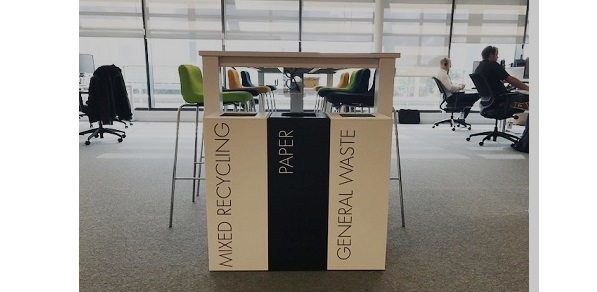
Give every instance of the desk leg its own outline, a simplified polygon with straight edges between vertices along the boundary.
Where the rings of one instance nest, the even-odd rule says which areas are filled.
[[[290,112],[303,112],[303,92],[291,92],[290,95]]]

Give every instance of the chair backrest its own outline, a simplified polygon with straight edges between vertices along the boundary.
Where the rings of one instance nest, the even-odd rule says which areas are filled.
[[[367,69],[364,69],[358,70],[357,74],[355,79],[356,79],[354,86],[350,91],[352,92],[361,93],[367,92],[369,89],[369,82],[371,73],[370,69],[365,68]]]
[[[178,67],[180,81],[181,87],[181,94],[186,103],[204,103],[203,86],[203,82],[202,73],[200,68],[196,66],[187,64],[183,64]]]
[[[87,109],[87,105],[85,105],[83,101],[82,94],[83,93],[79,92],[79,111],[85,113],[86,113]]]
[[[240,80],[238,71],[237,71],[234,69],[228,69],[227,75],[228,75],[229,88],[234,89],[243,88],[243,86]]]
[[[378,74],[374,74],[373,79],[371,86],[368,91],[368,93],[373,94],[374,94],[377,80]]]
[[[243,86],[251,87],[255,87],[254,86],[252,83],[249,72],[245,71],[242,71],[240,72],[241,76],[241,82]]]
[[[345,72],[341,74],[340,79],[338,83],[335,87],[339,88],[343,88],[347,87],[349,83],[349,79],[350,75],[348,72]]]
[[[479,94],[480,98],[479,106],[481,115],[488,118],[501,119],[505,119],[511,117],[515,113],[524,111],[517,109],[511,108],[509,99],[507,95],[503,95],[501,96],[492,91],[488,85],[486,79],[481,75],[477,73],[469,74],[469,75],[475,86]]]
[[[352,72],[349,77],[349,82],[347,86],[343,88],[350,89],[354,87],[356,83],[356,79],[357,75],[360,70],[356,70]]]
[[[472,73],[474,74],[469,74],[469,75],[475,86],[482,100],[491,98],[491,92],[483,76],[477,73]]]
[[[440,80],[435,77],[432,77],[432,78],[435,82],[439,90],[442,95],[442,99],[445,101],[446,101],[448,97],[447,96],[447,91],[443,84]]]
[[[88,102],[90,112],[96,112],[98,106],[109,106],[110,115],[115,115],[118,119],[130,121],[132,118],[132,111],[129,98],[128,97],[128,93],[122,72],[120,68],[112,64],[113,65],[102,65],[95,70],[90,80]],[[102,119],[103,124],[108,124],[111,122],[106,119]],[[106,109],[99,109],[99,112],[103,114],[107,112]],[[92,117],[90,115],[90,121],[92,121]],[[104,100],[110,100],[106,103]],[[97,97],[101,97],[99,101]]]

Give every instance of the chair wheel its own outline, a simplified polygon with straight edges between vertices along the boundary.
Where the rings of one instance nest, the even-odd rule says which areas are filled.
[[[466,141],[470,141],[470,137],[468,137],[467,136]]]
[[[468,130],[471,130],[471,127],[469,125]]]
[[[125,129],[129,128],[127,127],[129,126],[125,125]]]
[[[122,138],[126,138],[126,135],[124,134],[123,133]]]
[[[455,131],[455,128],[452,128],[452,131]]]
[[[121,142],[124,140],[121,138],[120,138],[116,141]]]
[[[85,145],[90,145],[90,141],[85,141]]]
[[[98,138],[99,136],[99,134],[94,135],[95,138]]]
[[[432,128],[435,128],[436,126],[437,125],[433,125]]]
[[[482,141],[478,143],[480,144],[478,145],[483,146],[484,144],[484,142]]]

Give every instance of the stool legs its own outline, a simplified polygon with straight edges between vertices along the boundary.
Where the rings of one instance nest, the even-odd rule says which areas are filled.
[[[176,180],[193,180],[193,184],[192,201],[195,202],[195,196],[199,196],[199,189],[201,177],[201,168],[203,153],[203,132],[201,136],[201,151],[199,154],[199,162],[197,159],[198,126],[199,119],[198,118],[200,105],[196,104],[183,104],[178,109],[177,114],[176,129],[175,146],[173,167],[170,209],[169,223],[169,227],[172,228],[174,202],[175,184]],[[195,128],[194,155],[193,164],[193,177],[176,177],[177,166],[180,120],[181,111],[183,107],[192,107],[196,107]]]
[[[402,227],[405,227],[405,221],[404,210],[403,197],[402,184],[401,173],[401,169],[399,149],[398,128],[398,122],[397,124],[398,119],[397,112],[394,108],[392,109],[393,113],[393,119],[395,135],[396,151],[396,155],[397,171],[398,173],[396,178],[390,178],[393,179],[397,179],[399,183],[399,197],[400,201],[401,213]]]
[[[197,166],[199,166],[199,172],[201,168],[200,161],[198,164],[197,159],[197,150],[198,129],[198,125],[199,111],[197,107],[195,118],[195,130],[194,141],[194,145],[193,172],[193,177],[196,177],[197,171]],[[194,204],[195,200],[195,190],[197,189],[197,197],[199,193],[199,186],[200,182],[196,180],[193,180],[192,197],[192,201]],[[201,156],[200,154],[200,158],[201,160]],[[197,184],[197,188],[196,187]]]

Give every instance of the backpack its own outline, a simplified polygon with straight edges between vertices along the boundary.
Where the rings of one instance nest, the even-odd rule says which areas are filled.
[[[529,153],[529,120],[528,118],[525,125],[525,129],[523,133],[518,142],[517,142],[511,145],[515,150],[526,153]]]

